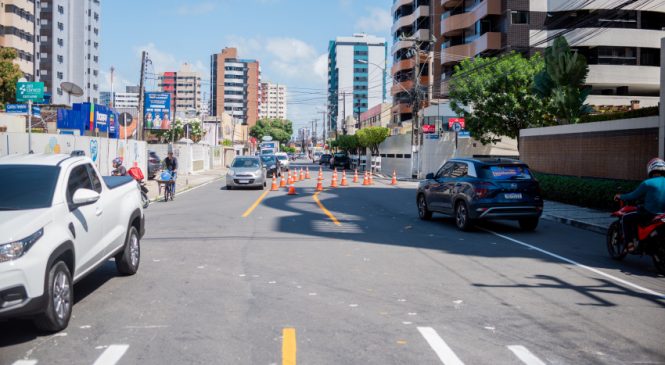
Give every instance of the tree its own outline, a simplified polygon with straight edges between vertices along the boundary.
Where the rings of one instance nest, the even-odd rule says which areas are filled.
[[[535,76],[534,92],[542,98],[547,99],[547,111],[561,124],[578,123],[581,116],[591,112],[592,108],[585,103],[591,89],[584,86],[589,69],[584,56],[572,51],[564,36],[558,36],[552,45],[545,50],[545,69]]]
[[[0,107],[4,108],[5,104],[15,102],[16,92],[16,84],[23,75],[18,65],[13,62],[18,56],[17,51],[11,48],[0,48]]]
[[[544,68],[543,58],[539,54],[527,59],[520,54],[513,52],[500,58],[488,58],[480,57],[464,60],[456,67],[450,82],[450,92],[451,108],[459,115],[466,116],[466,127],[474,138],[485,144],[498,142],[501,136],[518,138],[520,129],[544,126],[552,123],[547,117],[543,99],[533,92],[534,77]]]
[[[278,141],[282,144],[286,144],[291,138],[293,131],[292,122],[288,120],[276,119],[259,119],[256,125],[251,128],[249,133],[249,135],[261,141],[264,136],[271,136],[273,139]]]
[[[360,145],[357,135],[338,135],[336,141],[336,147],[345,152],[350,154],[354,154]]]
[[[366,127],[368,128],[363,128],[357,131],[356,135],[361,146],[370,149],[371,153],[377,155],[379,154],[379,146],[390,134],[390,129],[385,127]]]

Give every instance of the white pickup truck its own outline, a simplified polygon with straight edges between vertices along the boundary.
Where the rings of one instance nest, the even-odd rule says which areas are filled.
[[[51,332],[59,331],[67,327],[74,303],[73,284],[113,257],[118,270],[122,275],[131,275],[137,272],[140,260],[140,241],[144,233],[144,216],[139,185],[130,177],[101,177],[90,158],[65,155],[31,155],[0,156],[0,319],[31,317],[39,329]]]

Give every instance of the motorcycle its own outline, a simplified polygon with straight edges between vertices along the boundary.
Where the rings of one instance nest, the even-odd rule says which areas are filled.
[[[127,174],[136,180],[139,186],[141,193],[141,198],[143,205],[143,209],[148,208],[150,201],[147,194],[149,191],[146,185],[145,178],[141,170],[136,165],[127,171]]]
[[[618,218],[617,221],[613,222],[608,229],[607,236],[607,248],[610,257],[615,260],[621,260],[629,254],[640,255],[650,255],[656,268],[660,273],[665,274],[665,214],[659,215],[649,222],[638,226],[638,235],[639,245],[630,253],[623,236],[623,218],[626,214],[637,211],[639,207],[633,206],[623,206],[623,203],[621,209],[611,214],[612,216]]]

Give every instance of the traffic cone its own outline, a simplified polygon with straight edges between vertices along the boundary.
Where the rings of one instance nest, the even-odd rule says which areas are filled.
[[[296,188],[295,190],[295,185],[293,184],[292,183],[289,187],[288,194],[286,195],[297,195]]]
[[[368,175],[366,171],[364,172],[364,176],[362,185],[365,186],[366,186],[370,185]]]
[[[305,173],[303,169],[300,169],[300,179],[298,180],[303,181],[304,181],[306,176],[305,177]]]
[[[318,174],[318,179],[323,179],[323,173],[321,167]]]
[[[334,172],[333,175],[331,182],[331,188],[337,188],[338,186],[338,184],[336,172]]]
[[[279,187],[283,188],[287,186],[287,181],[285,179],[283,175],[282,175],[280,179],[280,183]]]
[[[278,189],[277,179],[275,174],[273,174],[272,182],[271,191],[277,191]]]
[[[346,187],[344,186],[348,186],[347,178],[346,175],[345,170],[343,170],[341,184],[341,186]]]
[[[307,166],[306,171],[306,173],[305,178],[307,179],[311,179],[309,168]]]
[[[359,181],[358,172],[356,168],[355,171],[353,179],[353,183],[358,183]]]
[[[373,176],[371,172],[368,172],[369,185],[373,185]]]
[[[397,181],[396,172],[394,169],[391,183],[391,185],[397,185]]]
[[[334,180],[337,180],[338,178],[337,172],[336,168],[335,167],[333,171],[333,175],[332,175]]]
[[[317,185],[315,190],[318,191],[323,191],[322,179],[318,179],[317,181]]]
[[[288,174],[288,178],[287,183],[288,185],[292,185],[294,182],[292,174],[292,173],[289,169]]]

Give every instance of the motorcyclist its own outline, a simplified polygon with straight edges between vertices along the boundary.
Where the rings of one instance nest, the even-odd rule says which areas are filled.
[[[112,175],[115,176],[125,176],[127,175],[127,171],[125,167],[123,165],[123,160],[121,157],[117,157],[113,159],[112,164],[114,169],[112,171]]]
[[[640,206],[637,211],[626,214],[623,218],[623,224],[624,242],[626,242],[628,251],[633,251],[639,243],[637,233],[638,225],[650,222],[656,216],[665,212],[665,161],[659,158],[653,158],[647,165],[648,179],[642,182],[635,191],[627,194],[619,194],[615,195],[614,199],[624,201],[642,201],[643,205]]]

